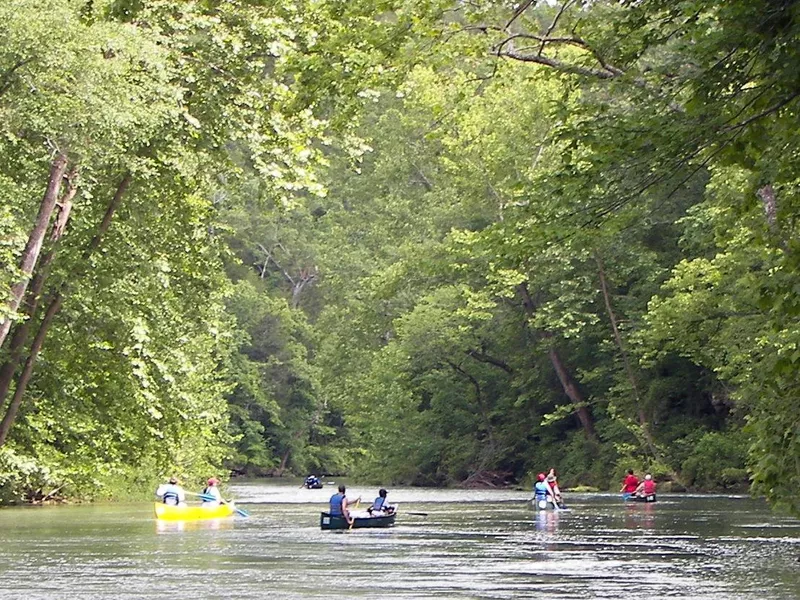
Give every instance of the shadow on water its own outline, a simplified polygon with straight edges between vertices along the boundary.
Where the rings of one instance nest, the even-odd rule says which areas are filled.
[[[246,504],[252,517],[193,523],[157,523],[152,516],[152,504],[0,509],[0,598],[162,600],[166,597],[211,597],[225,599],[346,597],[351,598],[619,598],[633,594],[653,600],[679,597],[704,600],[795,600],[800,597],[800,522],[771,514],[764,504],[744,497],[706,496],[664,496],[655,504],[625,504],[615,495],[568,495],[569,511],[534,511],[525,492],[505,490],[437,490],[410,488],[389,489],[389,500],[400,505],[397,526],[384,530],[320,531],[318,518],[334,488],[306,490],[293,485],[254,481],[231,487],[240,504]],[[363,505],[370,501],[378,489],[348,484],[348,495],[361,496]]]

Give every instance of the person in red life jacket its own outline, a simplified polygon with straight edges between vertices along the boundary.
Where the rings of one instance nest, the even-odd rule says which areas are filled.
[[[562,500],[561,492],[557,480],[557,476],[554,468],[551,468],[546,478],[546,480],[552,491],[555,501],[560,504]]]
[[[638,478],[634,475],[634,471],[631,469],[629,469],[621,487],[620,491],[622,494],[624,500],[628,500],[632,495],[634,495],[640,483]]]
[[[650,474],[646,474],[644,480],[639,485],[635,491],[635,495],[640,498],[644,498],[650,502],[654,502],[656,494],[656,485]]]

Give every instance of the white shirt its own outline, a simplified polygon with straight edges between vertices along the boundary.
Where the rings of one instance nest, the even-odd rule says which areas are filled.
[[[208,486],[204,492],[204,495],[209,496],[213,496],[214,500],[203,501],[201,506],[215,506],[221,504],[222,500],[221,494],[217,486],[213,485],[214,486]]]
[[[170,492],[174,492],[178,497],[178,504],[185,503],[185,493],[182,487],[176,484],[167,483],[160,485],[156,492],[156,496],[163,497],[165,493]],[[171,501],[166,504],[177,504],[173,501]]]

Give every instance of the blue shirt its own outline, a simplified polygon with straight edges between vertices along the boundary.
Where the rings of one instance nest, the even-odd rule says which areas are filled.
[[[534,487],[535,498],[537,501],[542,500],[546,500],[549,494],[548,487],[546,483],[542,481],[538,481]]]

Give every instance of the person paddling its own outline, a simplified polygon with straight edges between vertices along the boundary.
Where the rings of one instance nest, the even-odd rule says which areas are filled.
[[[655,502],[656,498],[656,485],[650,474],[646,474],[643,480],[636,489],[635,494],[637,497],[645,499],[646,502]]]
[[[547,509],[547,502],[551,500],[549,487],[546,482],[546,475],[543,473],[539,473],[533,490],[534,492],[534,501],[537,508],[542,509]]]
[[[633,469],[629,469],[621,487],[620,491],[622,494],[624,500],[628,500],[632,495],[634,495],[639,485],[639,480],[634,474]]]
[[[560,489],[557,480],[557,476],[554,468],[551,468],[546,478],[547,482],[551,489],[554,497],[554,503],[558,503],[560,505],[562,502],[562,497]]]
[[[177,478],[173,476],[169,480],[167,484],[161,484],[156,491],[156,495],[159,496],[164,504],[176,506],[180,505],[185,506],[185,492],[182,487],[178,483]]]
[[[376,512],[391,514],[395,509],[387,503],[387,490],[382,488],[381,488],[378,495],[372,505],[367,510],[371,515]]]
[[[212,477],[207,480],[207,485],[201,494],[206,497],[203,499],[202,506],[218,506],[224,502],[222,498],[221,493],[218,487],[219,481],[216,477]]]
[[[330,503],[329,512],[332,517],[342,517],[346,519],[348,523],[352,523],[349,510],[349,505],[351,501],[346,497],[346,488],[343,484],[338,486],[338,492],[330,498]],[[356,502],[360,502],[360,495],[356,501]]]

